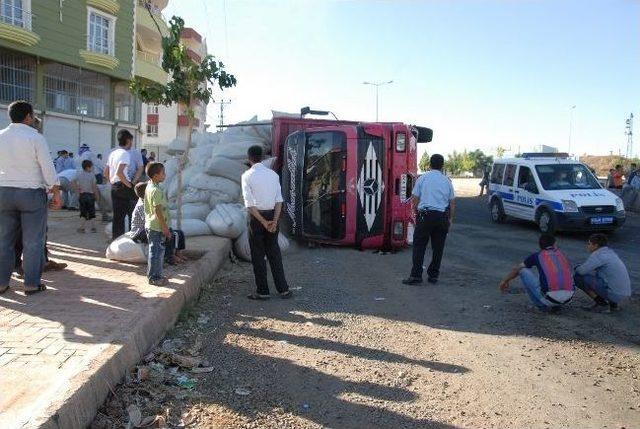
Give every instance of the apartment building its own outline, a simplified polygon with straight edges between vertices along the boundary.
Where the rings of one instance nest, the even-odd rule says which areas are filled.
[[[142,129],[144,133],[141,146],[156,153],[158,160],[166,160],[166,148],[171,141],[176,138],[186,139],[188,132],[188,119],[185,113],[186,106],[181,105],[163,106],[143,104]],[[198,32],[192,28],[186,27],[181,35],[181,39],[187,49],[188,56],[199,63],[207,54],[207,47],[206,42]],[[201,132],[205,131],[206,113],[207,106],[202,103],[195,103],[193,107],[195,114],[195,121],[194,130]]]
[[[114,144],[114,137],[118,129],[126,128],[139,135],[140,106],[128,90],[128,82],[133,72],[135,4],[132,0],[0,0],[0,128],[9,122],[6,112],[8,104],[18,98],[32,102],[43,122],[43,132],[53,153],[63,148],[77,153],[81,144],[88,143],[95,153],[107,153]]]

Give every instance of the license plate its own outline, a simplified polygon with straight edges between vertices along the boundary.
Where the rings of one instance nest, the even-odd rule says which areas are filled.
[[[400,194],[402,199],[406,199],[410,196],[406,195],[407,193],[407,174],[403,174],[401,175],[400,186]]]
[[[606,224],[610,224],[614,222],[614,218],[612,217],[593,217],[595,218],[591,218],[591,224],[596,225]]]

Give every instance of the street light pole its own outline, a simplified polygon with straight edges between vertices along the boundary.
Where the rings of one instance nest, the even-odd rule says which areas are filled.
[[[568,150],[568,154],[571,155],[571,147],[572,129],[573,117],[573,113],[576,107],[576,105],[573,105],[570,109],[570,116],[569,133]]]
[[[379,106],[379,87],[385,85],[393,83],[393,79],[389,81],[379,82],[372,82],[364,81],[363,84],[366,85],[370,85],[375,86],[376,96],[376,122],[378,122]]]

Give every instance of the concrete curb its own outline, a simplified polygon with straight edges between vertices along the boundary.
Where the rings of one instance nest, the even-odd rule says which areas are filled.
[[[129,330],[121,332],[117,344],[108,344],[88,361],[86,368],[73,376],[66,386],[61,386],[58,392],[63,393],[65,397],[53,401],[40,416],[33,416],[31,422],[26,427],[35,427],[45,429],[63,429],[87,427],[93,420],[99,407],[103,404],[109,393],[123,378],[126,372],[140,361],[152,346],[156,344],[175,323],[184,305],[196,299],[203,284],[213,279],[219,269],[226,260],[231,249],[231,241],[227,240],[219,248],[207,252],[185,273],[186,281],[173,293],[167,294],[166,299],[160,302],[154,311],[144,314],[139,314]]]

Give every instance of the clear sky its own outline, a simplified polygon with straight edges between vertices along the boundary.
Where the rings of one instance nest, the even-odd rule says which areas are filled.
[[[238,80],[238,87],[222,94],[233,103],[225,109],[226,122],[235,122],[253,117],[270,118],[270,110],[297,112],[304,106],[333,111],[341,119],[375,120],[375,89],[361,82],[394,80],[393,84],[380,88],[380,120],[408,122],[433,128],[434,142],[420,147],[430,153],[479,148],[492,153],[499,146],[524,151],[542,143],[568,150],[571,106],[575,105],[571,149],[575,154],[603,154],[625,152],[624,123],[631,111],[640,119],[640,0],[427,0],[423,1],[241,0],[170,0],[164,16],[179,15],[206,37],[210,53],[222,59]],[[208,122],[217,125],[219,105],[210,105]],[[634,152],[640,153],[640,122],[636,119],[637,135]]]

